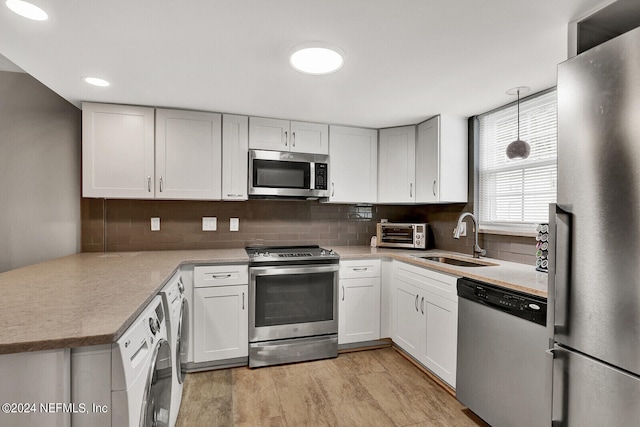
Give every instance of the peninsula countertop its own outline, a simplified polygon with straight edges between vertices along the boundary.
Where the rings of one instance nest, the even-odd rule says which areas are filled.
[[[0,354],[95,345],[114,342],[128,327],[182,264],[223,263],[247,262],[248,258],[244,249],[226,249],[224,250],[161,251],[112,253],[80,253],[0,273],[0,289],[2,293],[0,316]]]
[[[213,249],[209,250],[188,250],[111,253],[80,253],[5,272],[0,274],[0,289],[3,295],[0,313],[0,354],[68,348],[112,343],[118,339],[180,266],[188,264],[218,264],[247,263],[249,259],[244,249]],[[464,255],[438,250],[424,251],[372,248],[365,246],[341,246],[332,248],[341,255],[341,259],[388,258],[406,262],[458,276],[463,276],[546,297],[547,285],[546,274],[537,272],[532,266],[486,258],[482,260],[496,265],[479,267],[460,267],[424,260],[420,256],[440,254],[465,258]]]

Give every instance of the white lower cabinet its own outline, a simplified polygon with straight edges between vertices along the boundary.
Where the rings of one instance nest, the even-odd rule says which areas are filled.
[[[380,338],[380,260],[352,260],[340,262],[339,301],[339,322],[338,343],[343,344],[376,340]]]
[[[395,295],[394,320],[395,326],[392,340],[399,346],[419,361],[420,357],[421,342],[425,333],[426,326],[423,316],[420,311],[420,289],[402,281],[398,281],[394,278]]]
[[[425,296],[424,313],[426,324],[425,338],[420,355],[420,362],[437,375],[455,388],[456,365],[457,359],[457,337],[458,303],[431,293],[427,292]]]
[[[221,265],[217,266],[195,266],[194,271],[194,335],[194,363],[207,362],[248,356],[248,271],[246,265]]]
[[[457,349],[457,300],[456,289],[457,277],[400,262],[393,261],[392,284],[394,291],[394,304],[392,310],[393,334],[392,338],[395,343],[427,368],[455,389]]]

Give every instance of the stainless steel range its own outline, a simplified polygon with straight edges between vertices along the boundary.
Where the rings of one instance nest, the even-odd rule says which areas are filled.
[[[249,367],[256,367],[327,358],[337,357],[338,309],[338,283],[339,255],[332,250],[324,249],[317,246],[291,246],[287,247],[246,247],[249,258]]]

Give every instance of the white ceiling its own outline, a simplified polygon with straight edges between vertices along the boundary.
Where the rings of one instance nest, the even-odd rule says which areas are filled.
[[[567,23],[612,0],[183,0],[138,0],[80,1],[31,0],[50,14],[47,22],[27,21],[0,4],[0,53],[78,107],[82,100],[193,109],[372,127],[377,128],[416,123],[439,113],[472,116],[515,100],[504,92],[515,86],[530,86],[533,93],[555,85],[556,65],[567,58]],[[342,47],[346,54],[345,66],[338,73],[324,76],[301,75],[288,66],[288,51],[295,45],[315,39]],[[88,75],[102,77],[113,83],[109,88],[90,87],[80,79]]]

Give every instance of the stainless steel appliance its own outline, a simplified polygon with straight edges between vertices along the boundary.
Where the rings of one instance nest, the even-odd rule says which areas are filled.
[[[379,247],[413,248],[420,249],[425,249],[427,245],[427,223],[377,223],[377,243]]]
[[[256,367],[326,358],[337,357],[338,309],[338,285],[339,255],[333,251],[314,246],[298,246],[294,247],[246,247],[249,258],[249,367]]]
[[[640,174],[640,28],[636,28],[560,64],[558,68],[558,205],[551,207],[550,226],[553,239],[550,247],[548,331],[554,343],[549,352],[552,359],[552,425],[585,426],[640,426]]]
[[[262,150],[249,150],[249,188],[248,193],[250,198],[265,198],[282,197],[312,199],[328,197],[329,156],[324,155]]]
[[[545,351],[548,347],[548,339],[545,326],[547,303],[545,298],[534,296],[469,279],[463,278],[458,280],[457,286],[459,299],[458,312],[458,337],[456,387],[456,398],[493,427],[536,427],[549,425],[549,402],[545,395],[547,388],[545,374],[547,360]]]

